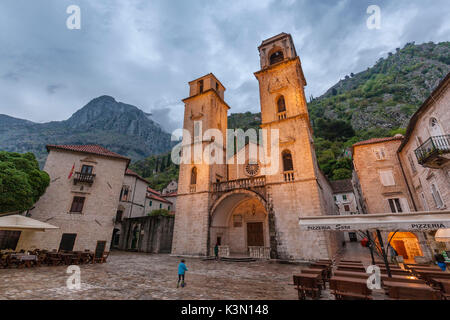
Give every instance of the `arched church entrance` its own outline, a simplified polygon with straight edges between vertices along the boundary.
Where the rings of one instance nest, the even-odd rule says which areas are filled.
[[[266,254],[268,259],[270,256],[270,244],[268,218],[265,200],[260,196],[254,192],[246,190],[238,190],[221,196],[216,202],[211,212],[210,237],[210,244],[213,249],[216,243],[220,246],[222,255],[239,256],[250,256],[262,258]]]

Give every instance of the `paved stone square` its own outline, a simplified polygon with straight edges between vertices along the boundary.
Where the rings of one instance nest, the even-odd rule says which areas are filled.
[[[82,286],[80,290],[69,290],[66,286],[66,281],[69,276],[66,272],[67,266],[45,266],[26,269],[0,269],[0,299],[297,299],[297,294],[292,284],[292,275],[300,272],[301,266],[296,265],[273,263],[266,261],[245,263],[241,262],[226,262],[204,261],[200,259],[185,259],[188,269],[185,288],[176,288],[177,276],[177,268],[180,258],[162,254],[153,254],[122,252],[112,252],[105,264],[80,265]]]

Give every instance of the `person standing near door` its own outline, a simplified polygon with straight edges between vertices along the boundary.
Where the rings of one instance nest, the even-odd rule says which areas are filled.
[[[215,260],[218,261],[219,259],[219,246],[217,242],[216,243],[216,244],[214,248]]]

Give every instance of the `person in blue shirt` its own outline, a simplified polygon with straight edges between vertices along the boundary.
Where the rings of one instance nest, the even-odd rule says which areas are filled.
[[[181,280],[181,284],[183,288],[184,286],[185,272],[188,271],[188,270],[185,264],[185,260],[183,259],[178,266],[178,276],[177,289],[179,286]]]

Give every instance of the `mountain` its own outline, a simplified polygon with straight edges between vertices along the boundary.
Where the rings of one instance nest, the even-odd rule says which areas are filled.
[[[36,123],[0,114],[0,150],[19,152],[33,152],[42,167],[47,155],[45,144],[99,144],[113,151],[136,160],[142,159],[151,155],[168,152],[171,147],[170,134],[166,133],[157,123],[150,119],[150,115],[144,112],[135,106],[116,101],[112,96],[101,96],[94,99],[75,113],[68,120],[43,123]]]
[[[314,124],[319,118],[331,120],[342,120],[348,122],[355,131],[369,130],[378,128],[390,129],[405,128],[411,116],[450,70],[450,42],[444,42],[436,44],[430,42],[418,45],[411,43],[406,44],[403,49],[397,48],[395,53],[389,53],[386,58],[380,58],[374,66],[362,72],[348,75],[333,86],[322,96],[311,101],[308,105],[311,118]]]

